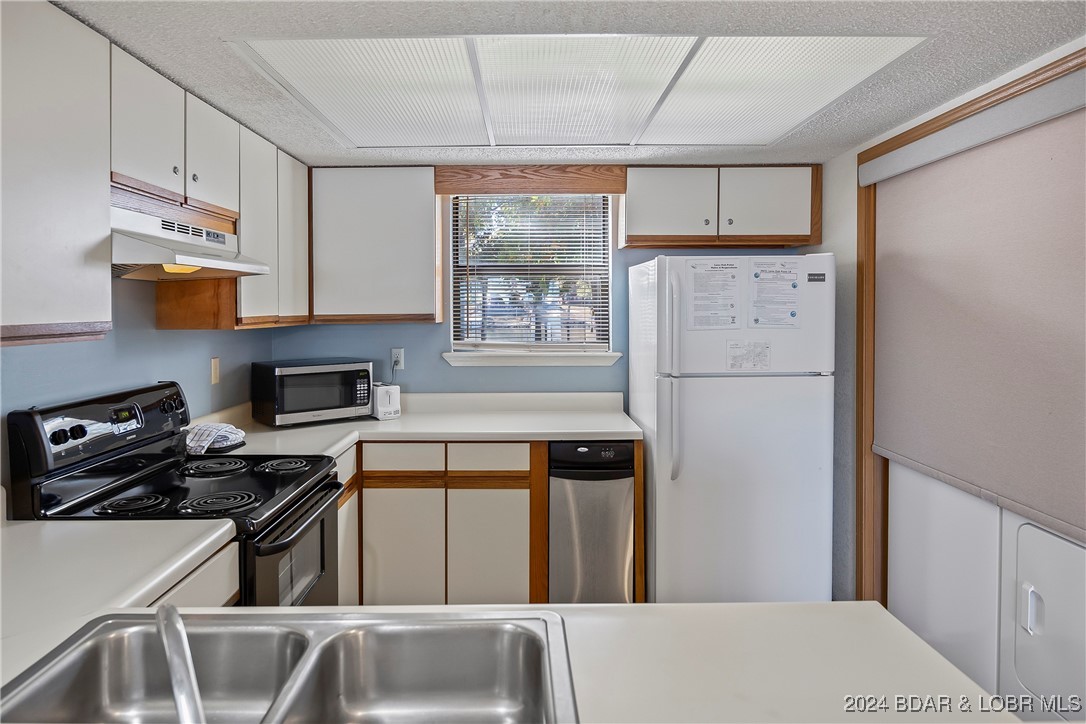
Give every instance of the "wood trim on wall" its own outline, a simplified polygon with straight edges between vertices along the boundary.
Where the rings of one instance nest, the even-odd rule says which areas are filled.
[[[529,537],[529,603],[549,603],[549,597],[549,445],[548,441],[532,441],[530,445],[530,514]]]
[[[311,324],[360,324],[383,323],[437,323],[437,317],[433,314],[349,314],[341,315],[323,314],[321,315],[311,315],[310,320]]]
[[[823,183],[823,168],[821,164],[811,165],[811,215],[809,245],[822,245],[822,213]]]
[[[859,153],[857,159],[859,165],[880,157],[948,127],[962,120],[1034,89],[1065,75],[1086,67],[1086,49],[1081,49],[1068,55],[950,110]]]
[[[435,195],[466,194],[567,193],[594,194],[626,194],[626,165],[513,165],[507,166],[435,166]]]
[[[886,606],[887,566],[887,492],[886,479],[887,461],[872,451],[874,436],[874,344],[875,322],[875,236],[876,184],[866,187],[858,187],[857,212],[857,366],[859,372],[856,382],[856,551],[855,596],[857,600],[877,600]]]
[[[646,559],[645,515],[644,446],[642,440],[634,440],[634,584],[633,599],[635,603],[644,603],[646,599]]]
[[[25,324],[3,325],[0,329],[0,346],[15,346],[64,342],[88,341],[103,339],[108,332],[112,330],[112,321],[102,321],[36,324]]]

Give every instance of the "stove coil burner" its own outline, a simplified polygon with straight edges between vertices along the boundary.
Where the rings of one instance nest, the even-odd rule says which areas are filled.
[[[285,458],[270,461],[260,464],[254,469],[256,473],[261,473],[282,474],[296,472],[306,469],[309,465],[306,461],[298,458]]]
[[[232,475],[248,469],[248,464],[241,459],[233,458],[210,458],[187,463],[178,470],[178,474],[185,477],[217,478]]]
[[[95,507],[93,512],[98,515],[109,516],[131,516],[154,513],[166,508],[169,504],[169,499],[163,495],[155,494],[144,494],[127,497],[105,502]]]
[[[262,498],[250,492],[242,491],[230,491],[201,496],[184,501],[178,508],[178,513],[185,515],[219,515],[243,512],[259,506],[262,502]]]

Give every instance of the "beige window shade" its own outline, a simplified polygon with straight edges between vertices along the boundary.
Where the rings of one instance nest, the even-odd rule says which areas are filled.
[[[1086,111],[1079,110],[877,184],[876,223],[875,452],[1012,509],[1079,540],[1086,540],[1086,233]]]

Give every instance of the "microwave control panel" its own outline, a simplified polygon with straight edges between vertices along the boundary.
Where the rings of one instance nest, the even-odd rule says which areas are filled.
[[[368,406],[370,399],[370,387],[371,389],[369,374],[368,370],[358,370],[355,389],[355,406]]]

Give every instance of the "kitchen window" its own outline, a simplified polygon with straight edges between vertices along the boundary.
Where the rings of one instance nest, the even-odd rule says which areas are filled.
[[[610,352],[611,326],[611,254],[616,196],[603,194],[457,195],[449,197],[452,265],[452,354],[444,356],[452,364],[612,364],[620,356]]]

